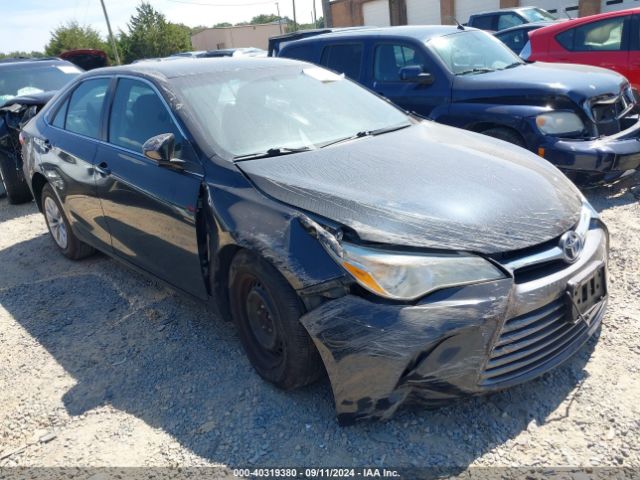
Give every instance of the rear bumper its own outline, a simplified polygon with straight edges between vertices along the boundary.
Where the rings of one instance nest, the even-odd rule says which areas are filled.
[[[558,365],[575,353],[598,328],[606,307],[606,298],[595,308],[587,323],[572,324],[566,320],[562,299],[569,280],[587,269],[595,262],[607,262],[606,232],[601,229],[590,230],[580,261],[551,274],[525,283],[516,284],[512,278],[436,292],[415,305],[381,304],[353,295],[349,295],[326,303],[302,317],[301,321],[318,347],[332,384],[338,418],[341,424],[349,424],[364,418],[389,418],[402,403],[411,400],[434,406],[446,403],[455,398],[492,392],[535,378]],[[526,343],[514,344],[513,359],[503,355],[496,362],[495,348],[507,326],[507,322],[538,322],[544,316],[545,328],[537,333],[527,332]]]
[[[538,146],[544,149],[544,157],[559,168],[570,178],[580,185],[612,182],[631,174],[640,169],[640,120],[629,128],[618,134],[589,141],[561,139],[548,137]]]

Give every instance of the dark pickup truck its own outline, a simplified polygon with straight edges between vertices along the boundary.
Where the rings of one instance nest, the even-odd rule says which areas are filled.
[[[640,123],[637,116],[637,99],[627,80],[617,73],[599,68],[566,64],[526,63],[492,35],[476,29],[451,26],[404,26],[328,33],[280,44],[279,55],[315,63],[345,75],[392,101],[405,110],[438,122],[482,133],[527,148],[554,164],[576,183],[583,185],[614,181],[631,174],[640,167]]]

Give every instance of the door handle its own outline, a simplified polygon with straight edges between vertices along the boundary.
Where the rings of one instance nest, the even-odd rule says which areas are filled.
[[[106,162],[101,162],[101,163],[95,166],[95,170],[99,173],[106,176],[111,174],[111,170]]]

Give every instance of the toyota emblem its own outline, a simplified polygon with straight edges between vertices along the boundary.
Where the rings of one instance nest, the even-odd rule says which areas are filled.
[[[561,248],[565,262],[568,263],[572,263],[576,261],[580,255],[584,246],[582,238],[574,230],[566,232],[560,239],[559,246]]]

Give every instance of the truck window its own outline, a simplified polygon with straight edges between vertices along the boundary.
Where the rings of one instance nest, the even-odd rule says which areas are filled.
[[[328,45],[323,50],[321,58],[321,65],[326,67],[339,73],[343,73],[348,77],[354,80],[359,80],[362,62],[363,52],[363,46],[359,43],[351,43],[347,44],[340,44]]]
[[[377,46],[375,51],[374,70],[375,79],[379,81],[393,82],[394,81],[400,81],[400,69],[407,66],[418,66],[422,67],[423,71],[426,71],[426,65],[422,54],[411,46],[387,44],[382,44]]]
[[[474,17],[470,23],[472,27],[484,30],[493,30],[495,29],[494,25],[494,21],[495,15],[482,15]]]
[[[301,45],[295,45],[287,47],[283,47],[284,50],[280,56],[305,61],[310,61],[312,62],[317,60],[313,58],[313,45],[309,44],[303,44]]]

